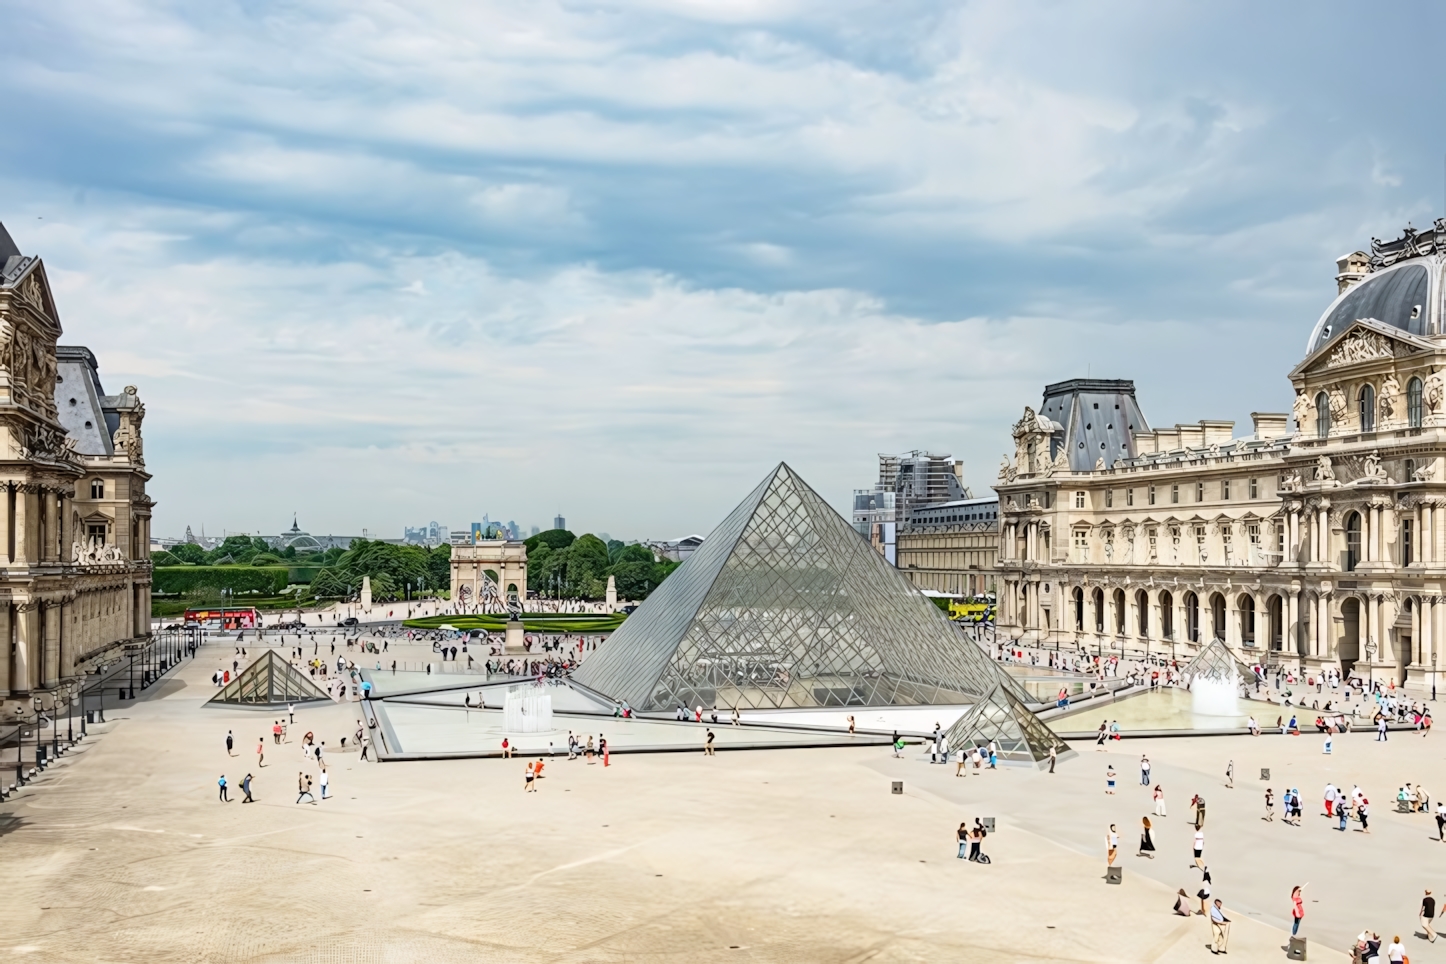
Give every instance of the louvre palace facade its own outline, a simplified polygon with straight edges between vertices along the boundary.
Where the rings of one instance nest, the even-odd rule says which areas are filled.
[[[1446,226],[1446,221],[1338,260],[1337,295],[1311,330],[1304,357],[1288,374],[1296,396],[1290,413],[1255,413],[1248,435],[1224,420],[1151,429],[1128,381],[1080,380],[1050,385],[1040,409],[1027,408],[1013,428],[1015,454],[1000,467],[999,629],[1017,640],[1103,651],[1142,650],[1184,658],[1219,637],[1246,661],[1347,670],[1429,694],[1446,664],[1446,307]]]
[[[23,254],[0,225],[0,654],[0,711],[7,722],[18,709],[28,717],[37,698],[50,710],[59,694],[91,664],[150,634],[150,518],[153,504],[148,495],[141,431],[145,410],[133,386],[112,397],[102,390],[96,359],[87,348],[57,346],[62,327],[41,259]]]

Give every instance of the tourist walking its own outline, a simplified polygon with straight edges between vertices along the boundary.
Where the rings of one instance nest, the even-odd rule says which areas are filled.
[[[264,738],[258,738],[258,744],[257,751],[258,757],[258,768],[264,767]]]
[[[1154,812],[1156,816],[1167,817],[1166,808],[1165,796],[1161,786],[1157,784],[1153,789],[1152,794],[1154,801]]]
[[[329,774],[326,769],[322,769],[319,776],[319,784],[321,796],[323,800],[328,798]]]
[[[534,764],[530,762],[526,765],[525,774],[525,792],[536,792],[536,775],[534,771]]]
[[[227,782],[223,773],[218,780],[219,794],[219,802],[229,802],[227,794]]]
[[[1401,943],[1400,935],[1395,935],[1391,944],[1387,947],[1386,952],[1387,960],[1393,964],[1404,964],[1406,956],[1404,947]]]
[[[1446,842],[1446,798],[1437,802],[1435,814],[1435,819],[1438,831],[1438,842]]]
[[[1233,789],[1234,769],[1233,759],[1228,762],[1226,770],[1226,787]]]
[[[966,822],[961,822],[957,831],[958,849],[957,857],[963,860],[966,856],[966,847],[969,841],[969,834]]]
[[[604,736],[600,734],[598,744],[599,753],[603,760],[604,767],[610,766],[610,760],[608,744]]]
[[[1057,753],[1055,748],[1052,744],[1049,750],[1049,758],[1048,773],[1053,774],[1055,771]]]
[[[1107,867],[1112,867],[1116,860],[1118,848],[1118,835],[1115,824],[1111,824],[1107,833]]]
[[[1204,866],[1202,858],[1204,840],[1203,829],[1196,829],[1193,841],[1193,851],[1194,857],[1193,866],[1197,869],[1203,870]]]
[[[1212,929],[1212,941],[1211,950],[1213,954],[1227,953],[1227,945],[1230,920],[1224,914],[1221,899],[1215,899],[1210,910],[1210,917]]]
[[[711,729],[707,729],[706,732],[704,752],[706,756],[714,756],[714,742],[715,736]]]
[[[1153,859],[1155,855],[1155,846],[1152,839],[1152,827],[1149,816],[1142,817],[1142,830],[1139,850],[1136,856],[1141,856]]]
[[[1325,814],[1328,818],[1333,816],[1333,809],[1339,801],[1340,793],[1332,783],[1328,782],[1324,791],[1324,798]]]
[[[1197,794],[1192,797],[1191,806],[1194,812],[1194,824],[1197,830],[1202,828],[1205,820],[1205,800]]]
[[[1212,894],[1212,887],[1213,879],[1207,866],[1203,869],[1201,885],[1197,893],[1197,897],[1200,901],[1200,915],[1208,915],[1208,903]]]
[[[1419,915],[1427,940],[1433,943],[1437,940],[1433,924],[1436,913],[1436,902],[1431,890],[1426,888],[1421,904]]]
[[[1110,795],[1114,795],[1116,780],[1116,773],[1111,765],[1107,764],[1107,770],[1106,774],[1107,784],[1105,792]]]
[[[1377,713],[1377,742],[1387,741],[1387,723],[1385,714]]]
[[[1272,788],[1267,788],[1264,795],[1265,811],[1265,815],[1263,819],[1268,822],[1273,822],[1274,812],[1274,798]]]
[[[228,756],[234,756],[233,747],[234,743],[233,738],[232,731],[228,730],[225,742],[228,754]]]
[[[299,793],[296,803],[300,804],[303,798],[307,797],[311,797],[311,802],[315,805],[316,801],[311,792],[311,779],[303,773],[299,771],[298,776],[298,789]]]
[[[504,737],[501,745],[502,753],[504,759],[510,759],[512,756],[512,748],[508,738]]]
[[[1298,885],[1292,888],[1291,897],[1292,906],[1291,910],[1292,924],[1291,937],[1297,936],[1304,913],[1302,887]]]
[[[1147,756],[1142,754],[1140,762],[1140,785],[1148,787],[1150,784],[1150,777],[1151,765]]]
[[[241,786],[244,796],[242,803],[253,803],[254,799],[251,792],[251,783],[254,777],[248,772],[242,782]]]

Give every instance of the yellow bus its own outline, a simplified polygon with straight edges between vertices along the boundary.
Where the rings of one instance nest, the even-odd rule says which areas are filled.
[[[949,603],[948,616],[953,620],[973,623],[994,622],[996,613],[996,606],[994,602],[986,597],[974,597],[966,599],[951,599]]]

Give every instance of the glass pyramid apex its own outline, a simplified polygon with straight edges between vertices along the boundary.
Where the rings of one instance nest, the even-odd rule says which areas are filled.
[[[1216,637],[1206,644],[1186,666],[1183,672],[1188,675],[1192,682],[1196,679],[1209,679],[1238,683],[1253,679],[1253,673],[1246,664],[1239,659],[1220,638]]]
[[[326,699],[331,697],[308,676],[279,656],[276,650],[268,649],[221,689],[208,703],[253,705],[278,704]]]
[[[680,705],[762,708],[973,703],[998,686],[1027,701],[1019,685],[949,621],[786,464],[781,463],[723,521],[703,543],[573,675],[574,682],[641,711],[669,711]]]
[[[945,732],[948,747],[953,751],[994,742],[1000,760],[1009,764],[1040,766],[1048,761],[1051,748],[1056,750],[1056,759],[1062,759],[1075,752],[1010,691],[999,685],[972,707]]]

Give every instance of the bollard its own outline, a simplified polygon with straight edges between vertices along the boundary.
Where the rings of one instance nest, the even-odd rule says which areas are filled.
[[[1260,773],[1260,780],[1265,782],[1270,780],[1270,768],[1261,768]]]
[[[892,794],[903,794],[903,781],[892,781]]]
[[[1288,960],[1304,961],[1308,958],[1306,954],[1307,948],[1306,939],[1298,936],[1290,936],[1287,954]]]
[[[1118,885],[1122,883],[1122,872],[1123,868],[1119,866],[1111,866],[1107,868],[1106,883],[1111,884]]]
[[[982,824],[987,833],[992,833],[995,831],[995,817],[984,817],[982,820]]]

